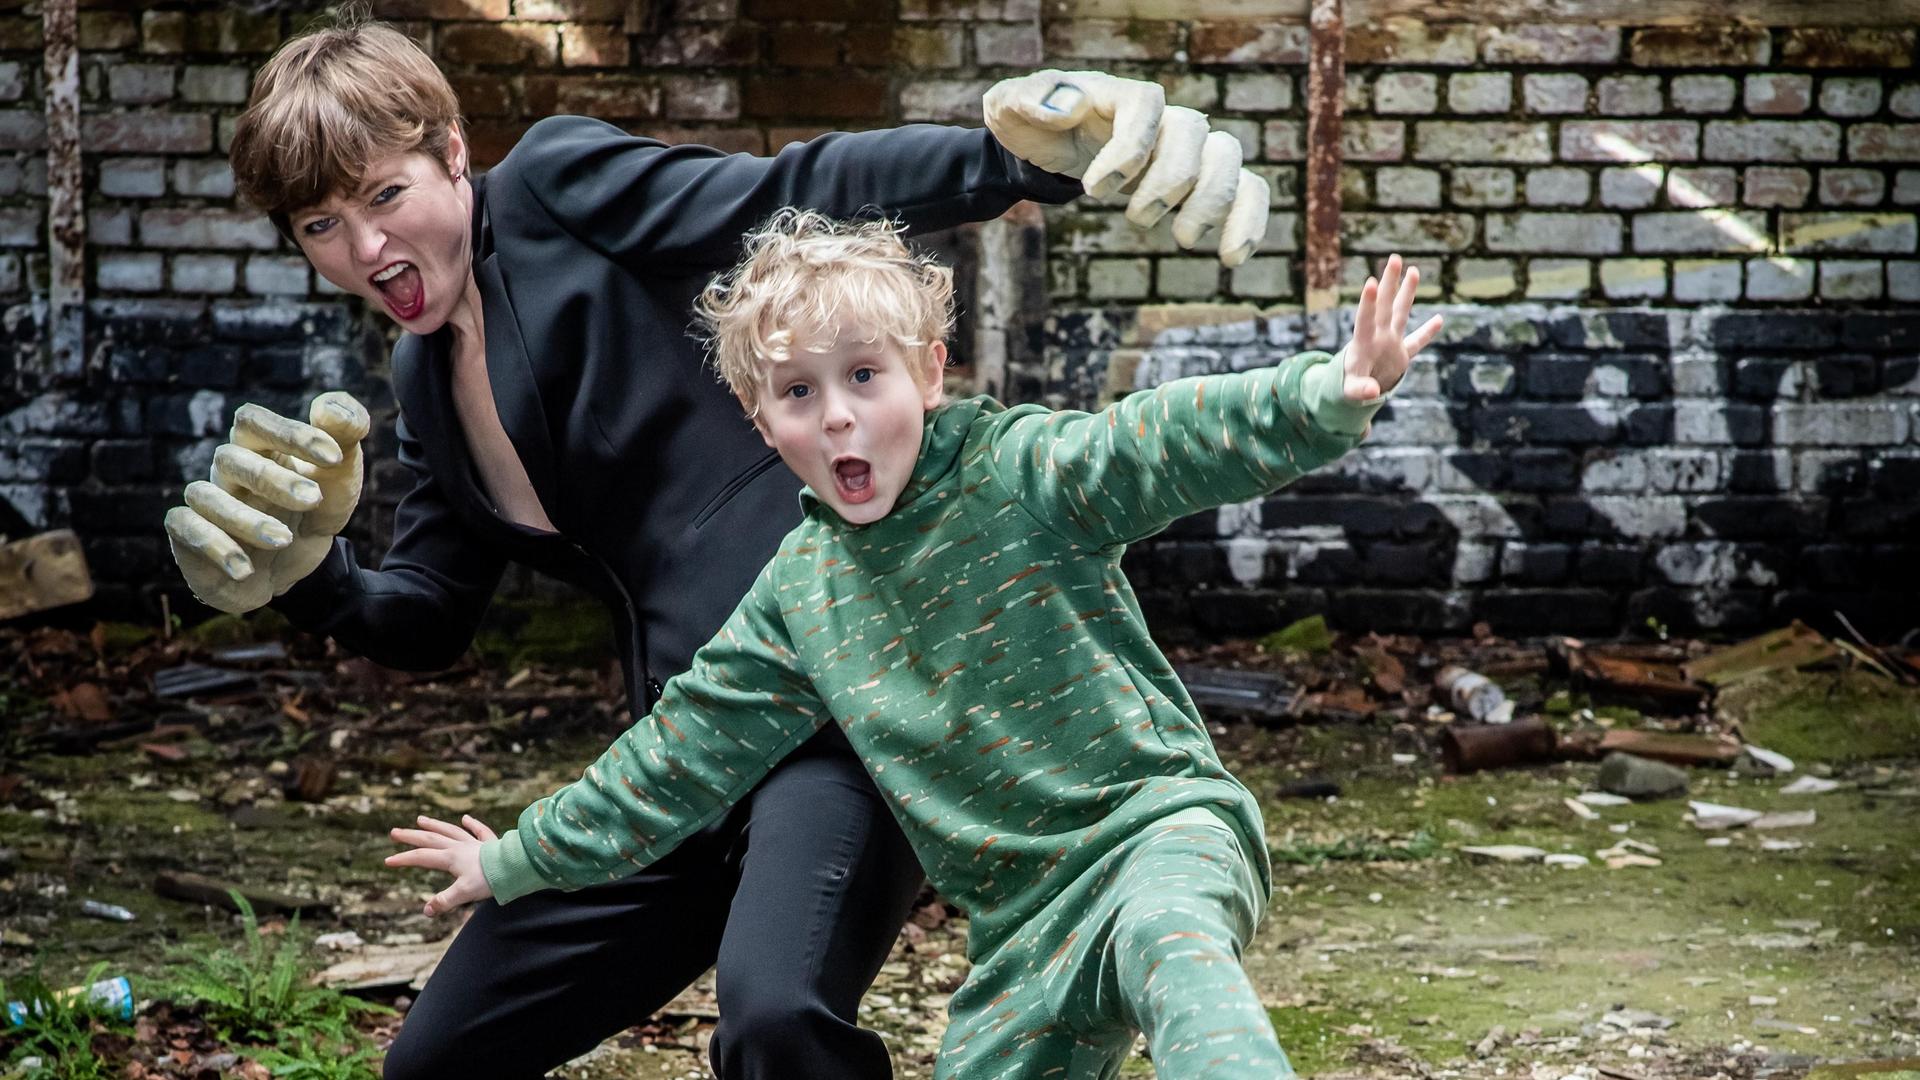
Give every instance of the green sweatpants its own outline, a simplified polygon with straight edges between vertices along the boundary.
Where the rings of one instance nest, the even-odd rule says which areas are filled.
[[[1094,1080],[1116,1076],[1138,1032],[1144,1032],[1160,1079],[1276,1080],[1294,1075],[1253,986],[1237,959],[1264,911],[1266,899],[1234,833],[1210,811],[1182,810],[1126,839],[999,947],[981,958],[950,1003],[950,1023],[935,1072],[936,1080]]]

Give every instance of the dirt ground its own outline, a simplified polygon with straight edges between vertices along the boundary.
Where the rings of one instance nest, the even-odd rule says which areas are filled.
[[[1529,643],[1346,641],[1298,654],[1241,643],[1175,659],[1271,670],[1310,692],[1293,717],[1213,720],[1222,756],[1262,799],[1277,883],[1269,915],[1245,960],[1297,1069],[1311,1077],[1611,1078],[1920,1075],[1920,693],[1862,670],[1783,671],[1752,680],[1696,716],[1654,717],[1614,708],[1535,665],[1510,663]],[[422,681],[397,679],[296,643],[292,655],[250,667],[254,682],[223,700],[159,700],[147,687],[155,670],[210,656],[208,647],[96,635],[73,642],[22,641],[31,662],[0,682],[0,979],[35,966],[52,981],[79,979],[102,960],[144,994],[182,949],[229,947],[239,933],[231,913],[155,895],[156,873],[187,870],[326,902],[330,913],[302,921],[304,933],[354,932],[362,944],[338,952],[315,948],[315,966],[417,950],[453,930],[417,914],[429,878],[384,869],[385,829],[420,812],[474,813],[497,825],[575,774],[624,722],[603,669],[509,661]],[[1479,650],[1521,673],[1500,679],[1524,716],[1545,714],[1556,723],[1734,730],[1796,758],[1794,773],[1763,777],[1695,767],[1686,797],[1592,807],[1568,801],[1595,788],[1598,764],[1579,761],[1451,775],[1443,769],[1436,738],[1447,720],[1427,689],[1434,664]],[[917,911],[863,1007],[863,1018],[889,1041],[899,1077],[930,1077],[947,999],[965,975],[964,924],[936,900]],[[714,1003],[706,980],[655,1022],[621,1035],[556,1074],[571,1077],[702,1077]],[[1688,819],[1688,799],[1766,811],[1815,811],[1813,823],[1773,830],[1704,831]],[[111,724],[150,718],[160,736],[75,739],[88,703],[72,701],[78,680],[90,680],[110,705]],[[1574,868],[1475,857],[1462,849],[1503,844],[1588,857]],[[83,899],[125,906],[131,923],[81,917]],[[1302,778],[1336,783],[1338,796],[1282,797]],[[1787,794],[1782,788],[1808,774],[1839,782],[1824,794]],[[1381,680],[1373,651],[1399,656],[1405,679]],[[405,977],[368,992],[405,1007]],[[1140,1053],[1122,1075],[1153,1075]],[[1610,869],[1603,852],[1641,857]]]

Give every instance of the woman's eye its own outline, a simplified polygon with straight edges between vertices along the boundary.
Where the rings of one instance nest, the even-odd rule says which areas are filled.
[[[374,205],[379,205],[389,201],[398,194],[401,189],[399,185],[389,185],[378,192],[373,201]]]
[[[302,226],[302,231],[309,235],[319,235],[332,225],[332,218],[320,218],[309,222]]]

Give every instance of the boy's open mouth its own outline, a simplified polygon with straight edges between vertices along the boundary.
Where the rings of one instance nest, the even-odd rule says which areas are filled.
[[[871,464],[859,458],[836,458],[832,464],[832,472],[837,493],[843,502],[851,504],[862,503],[872,498],[874,493],[872,469]]]
[[[407,320],[418,316],[424,306],[424,291],[419,270],[409,262],[401,261],[389,265],[371,277],[370,281],[380,292],[386,304],[397,320]]]

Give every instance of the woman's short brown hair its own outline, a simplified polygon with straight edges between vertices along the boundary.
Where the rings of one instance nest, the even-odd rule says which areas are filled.
[[[239,194],[264,213],[287,236],[291,215],[339,193],[357,191],[370,164],[396,153],[422,150],[446,166],[450,127],[459,121],[459,103],[447,80],[418,44],[394,27],[351,12],[332,24],[289,39],[258,73],[248,106],[237,120],[229,156]]]

